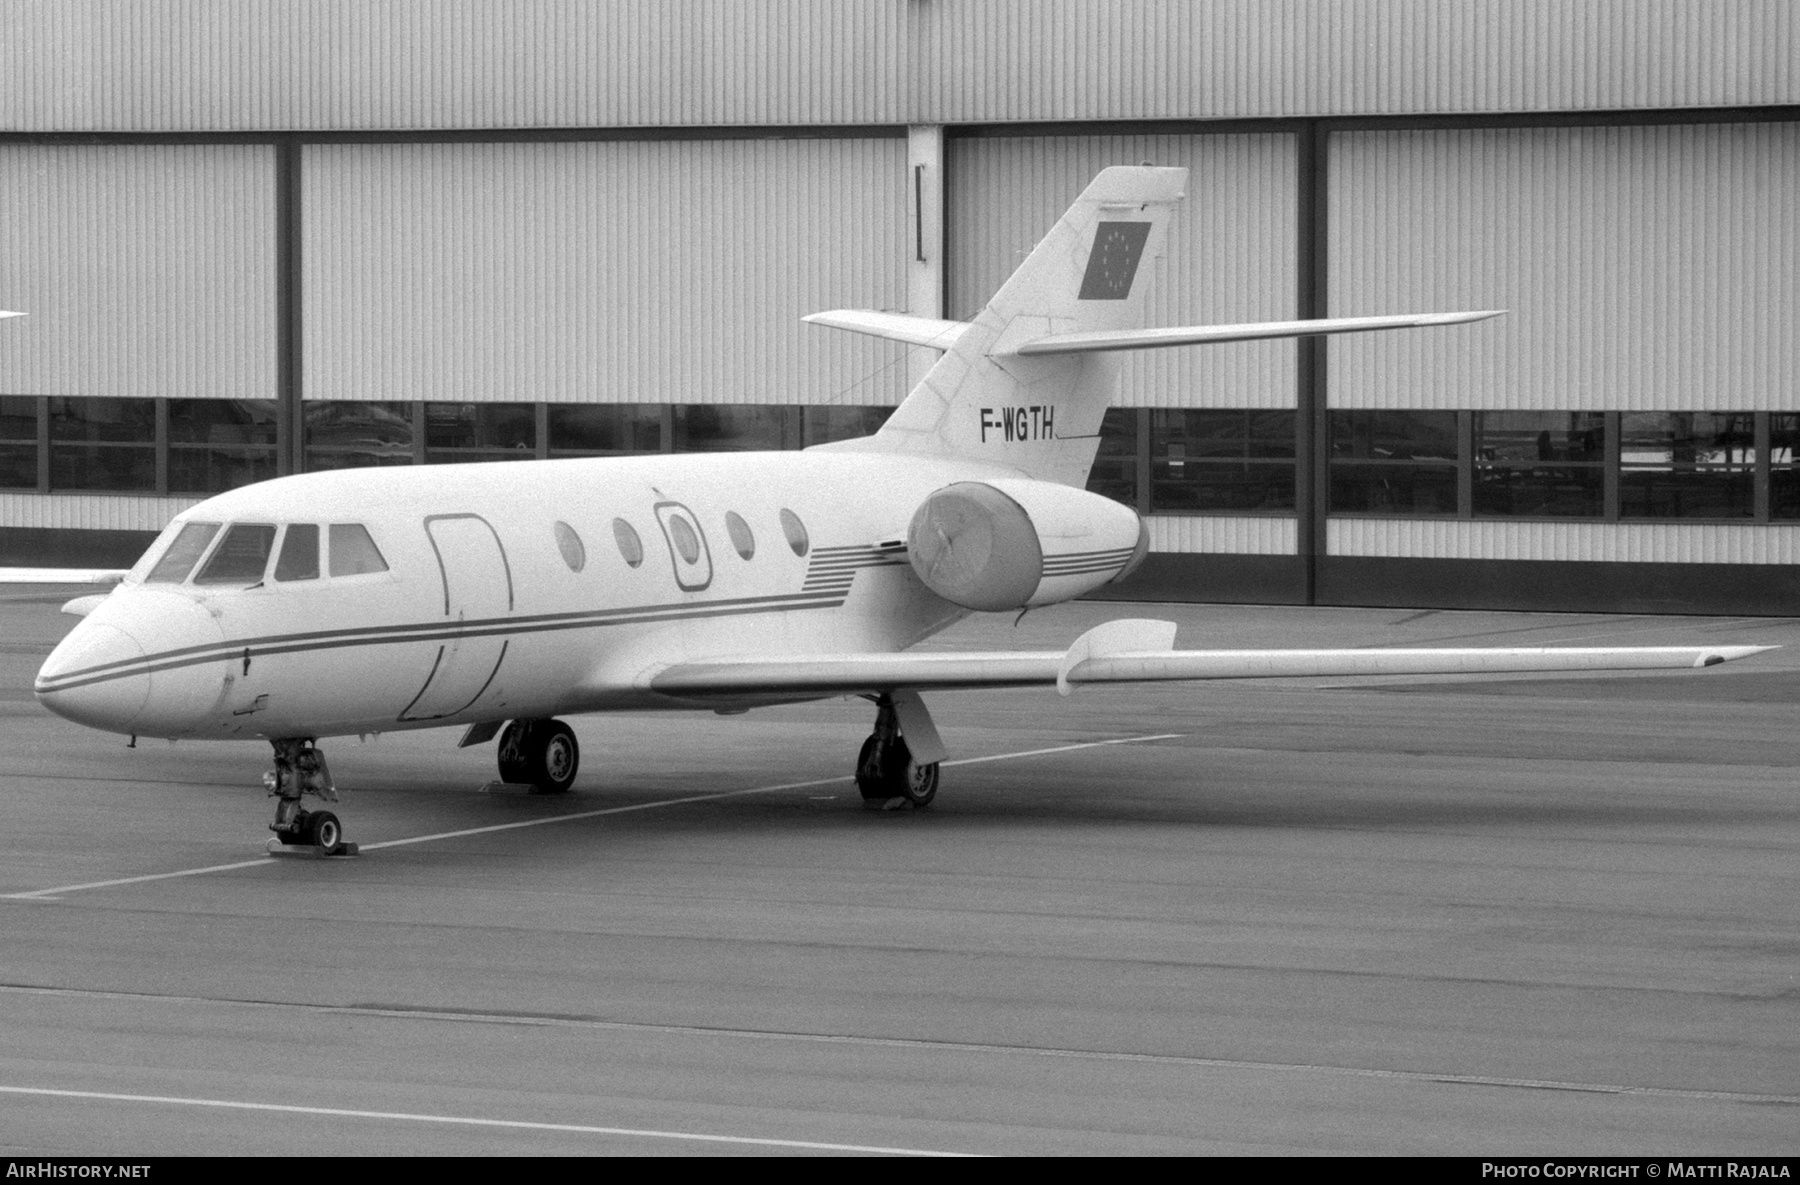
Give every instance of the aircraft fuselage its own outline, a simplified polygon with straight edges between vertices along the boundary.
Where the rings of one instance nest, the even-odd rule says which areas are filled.
[[[1009,471],[953,460],[826,452],[683,455],[341,471],[280,479],[218,496],[185,512],[119,588],[84,619],[47,661],[37,683],[41,700],[67,718],[116,732],[179,738],[317,737],[596,711],[684,706],[649,690],[641,675],[675,661],[773,649],[795,654],[901,650],[967,614],[926,589],[908,565],[903,541],[914,507],[947,482],[1011,475]],[[262,540],[269,556],[261,579],[206,582],[207,560],[174,581],[152,572],[183,525],[213,523]],[[334,575],[336,527],[364,526],[386,570]],[[290,563],[282,550],[294,525],[318,527],[314,570]]]

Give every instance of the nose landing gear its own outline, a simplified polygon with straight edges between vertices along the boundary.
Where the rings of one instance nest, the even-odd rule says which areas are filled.
[[[874,697],[878,710],[874,730],[860,749],[854,778],[867,808],[893,810],[909,806],[917,810],[927,807],[936,795],[943,747],[917,693],[901,692]],[[901,732],[903,727],[910,733],[918,751]],[[903,724],[902,714],[909,717]]]
[[[264,784],[270,795],[278,799],[274,823],[269,824],[276,837],[268,847],[272,854],[298,854],[328,856],[357,854],[357,844],[343,842],[341,823],[331,811],[308,811],[301,808],[304,795],[314,794],[331,803],[338,799],[325,759],[309,738],[273,739],[275,768],[264,775]]]

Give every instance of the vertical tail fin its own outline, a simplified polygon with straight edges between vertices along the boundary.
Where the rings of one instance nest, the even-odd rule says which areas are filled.
[[[1019,344],[1054,334],[1140,327],[1150,262],[1162,253],[1168,220],[1186,185],[1186,168],[1112,167],[1102,171],[879,431],[862,447],[990,461],[1041,479],[1082,486],[1096,454],[1100,424],[1117,382],[1117,356],[1104,351],[1051,356],[1023,356],[1012,352]]]

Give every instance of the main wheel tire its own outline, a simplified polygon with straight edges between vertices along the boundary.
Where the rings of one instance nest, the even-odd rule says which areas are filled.
[[[308,842],[322,849],[328,853],[333,852],[339,847],[342,841],[341,825],[334,813],[327,811],[312,813],[305,828]]]
[[[872,733],[861,746],[855,767],[855,781],[860,794],[865,800],[874,801],[884,800],[895,796],[883,765],[877,760],[876,751],[879,739]]]
[[[527,754],[530,721],[514,720],[507,724],[500,736],[497,749],[497,764],[501,780],[508,783],[522,784],[530,781],[530,769]]]
[[[903,737],[897,737],[881,753],[877,736],[872,735],[865,740],[858,757],[855,780],[862,797],[867,801],[882,801],[903,798],[916,809],[922,809],[931,803],[938,788],[939,764],[920,765],[912,760],[910,750]]]
[[[560,720],[549,719],[534,721],[527,734],[525,746],[528,764],[526,780],[540,793],[557,794],[567,792],[573,784],[579,767],[579,747],[572,729]]]

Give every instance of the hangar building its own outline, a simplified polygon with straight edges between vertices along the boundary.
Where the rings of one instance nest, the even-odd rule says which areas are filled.
[[[342,466],[804,445],[870,430],[905,393],[930,353],[800,324],[803,313],[846,305],[968,317],[1101,166],[1149,161],[1193,170],[1152,313],[1164,325],[1504,307],[1508,317],[1457,329],[1146,352],[1130,359],[1092,484],[1146,514],[1154,552],[1125,595],[1188,600],[1792,614],[1800,597],[1800,13],[1788,0],[938,0],[180,0],[47,0],[0,7],[0,306],[31,314],[0,324],[0,564],[127,563],[172,516],[208,493],[278,474]]]

